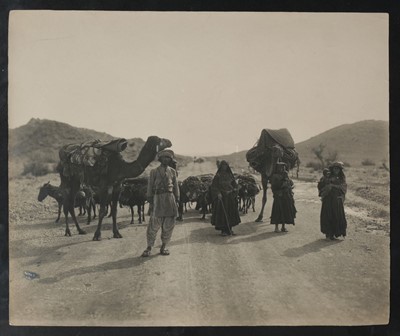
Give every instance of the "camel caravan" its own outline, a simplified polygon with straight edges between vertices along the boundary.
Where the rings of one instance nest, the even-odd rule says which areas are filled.
[[[74,208],[80,208],[80,215],[87,214],[87,225],[96,217],[96,205],[99,205],[97,228],[92,239],[96,241],[101,240],[101,231],[104,218],[110,209],[109,215],[112,219],[113,238],[123,238],[118,229],[117,216],[118,207],[126,206],[130,208],[131,214],[131,224],[134,224],[134,207],[137,207],[138,223],[145,222],[145,205],[147,201],[147,188],[149,178],[143,174],[145,170],[157,157],[158,153],[172,146],[171,141],[154,136],[149,136],[135,161],[129,163],[123,159],[121,152],[127,148],[127,140],[122,138],[109,141],[96,140],[78,144],[69,144],[62,147],[59,151],[60,160],[57,168],[61,181],[60,186],[52,186],[49,182],[42,186],[37,199],[41,201],[48,196],[54,198],[58,205],[58,216],[55,222],[59,221],[62,208],[65,218],[65,236],[71,236],[69,225],[69,215],[75,225],[79,234],[87,233],[80,227]],[[250,167],[261,174],[261,187],[252,174],[245,172],[241,174],[233,173],[237,186],[236,198],[238,210],[243,214],[247,214],[249,210],[255,212],[255,199],[262,189],[262,203],[260,212],[256,221],[262,221],[264,209],[267,201],[267,189],[270,176],[278,164],[284,162],[289,171],[296,167],[298,172],[300,161],[297,154],[292,137],[287,129],[273,130],[263,129],[257,143],[247,152],[246,157]],[[201,218],[205,219],[207,213],[212,213],[212,204],[211,185],[215,174],[204,174],[196,176],[190,176],[183,180],[178,182],[180,194],[177,220],[182,221],[188,207],[193,207],[202,214]],[[174,158],[168,165],[172,168],[177,169],[177,162]],[[93,209],[93,218],[91,214]]]

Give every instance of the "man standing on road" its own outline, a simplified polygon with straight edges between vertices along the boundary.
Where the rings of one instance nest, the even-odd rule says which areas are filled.
[[[162,231],[161,236],[162,245],[160,251],[160,255],[169,255],[169,251],[166,247],[171,238],[175,223],[175,219],[178,213],[177,203],[179,202],[179,189],[177,181],[177,171],[169,166],[174,159],[174,152],[168,149],[159,152],[158,157],[161,164],[158,168],[151,170],[147,190],[147,196],[150,207],[150,220],[147,229],[147,249],[142,253],[142,257],[147,257],[151,254],[151,250],[154,245],[157,234],[161,226]]]

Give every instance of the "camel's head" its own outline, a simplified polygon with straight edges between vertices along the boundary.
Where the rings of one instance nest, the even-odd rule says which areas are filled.
[[[172,144],[170,140],[168,139],[160,138],[156,136],[149,136],[147,140],[146,145],[157,153],[162,150],[163,150],[172,146]]]

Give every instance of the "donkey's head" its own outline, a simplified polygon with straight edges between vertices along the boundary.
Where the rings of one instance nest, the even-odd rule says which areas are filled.
[[[38,196],[38,201],[40,201],[40,202],[44,200],[48,195],[48,189],[50,185],[50,181],[46,183],[40,188]]]

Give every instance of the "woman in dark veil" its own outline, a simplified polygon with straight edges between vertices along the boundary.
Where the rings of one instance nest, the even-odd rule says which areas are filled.
[[[330,178],[319,182],[318,187],[322,200],[320,219],[321,232],[324,233],[327,239],[333,240],[341,236],[345,237],[346,235],[347,223],[345,215],[344,206],[345,195],[347,191],[346,178],[343,172],[344,166],[342,162],[335,162],[329,166]]]
[[[211,224],[216,227],[214,229],[221,231],[222,236],[234,235],[232,228],[240,223],[240,217],[238,209],[237,196],[238,187],[231,169],[226,161],[224,160],[220,162],[218,170],[213,179],[211,186],[212,208]]]
[[[276,170],[270,179],[273,196],[273,202],[271,214],[271,224],[275,224],[275,232],[283,232],[287,232],[286,224],[290,224],[295,225],[296,212],[297,212],[295,205],[293,194],[293,189],[294,185],[292,180],[288,176],[286,168],[286,164],[282,162],[278,162],[276,165]],[[279,231],[278,224],[281,224],[281,230]]]

